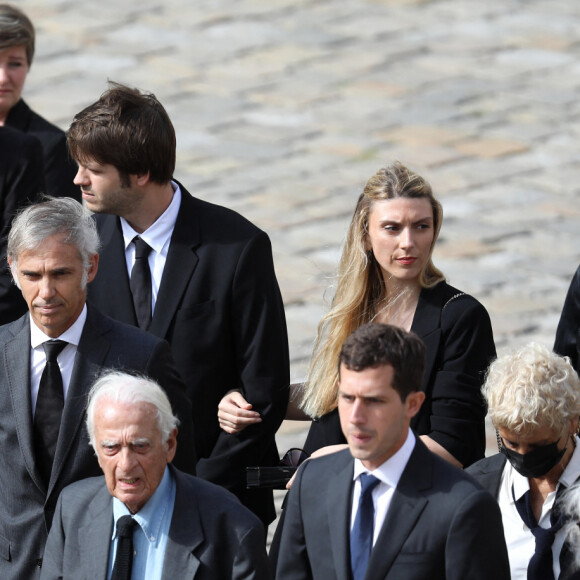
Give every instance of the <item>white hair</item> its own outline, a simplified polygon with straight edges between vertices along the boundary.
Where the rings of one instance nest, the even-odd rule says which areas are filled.
[[[89,392],[88,401],[86,423],[90,444],[96,452],[94,416],[96,407],[99,401],[103,399],[118,403],[147,403],[155,407],[158,426],[163,443],[166,443],[174,429],[179,425],[179,419],[173,415],[170,402],[165,392],[156,382],[146,377],[119,371],[109,371],[101,376],[95,383]]]

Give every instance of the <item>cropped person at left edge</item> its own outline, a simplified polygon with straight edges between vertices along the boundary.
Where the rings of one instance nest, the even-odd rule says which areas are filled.
[[[81,196],[80,188],[73,183],[77,166],[68,153],[65,133],[32,110],[22,98],[22,92],[35,53],[35,32],[32,22],[21,10],[9,4],[0,4],[0,124],[36,137],[41,142],[43,153],[43,164],[36,167],[36,171],[42,172],[44,167],[44,181],[46,185],[44,192],[56,197],[71,197],[80,202]]]
[[[0,576],[3,580],[33,580],[39,578],[44,548],[59,493],[69,483],[100,473],[98,463],[90,446],[84,425],[86,397],[90,386],[104,369],[119,368],[142,373],[158,381],[166,391],[182,422],[180,437],[182,452],[175,462],[185,471],[193,472],[193,438],[190,407],[166,343],[137,329],[115,322],[85,304],[86,287],[94,277],[98,266],[98,237],[93,219],[83,206],[71,198],[60,198],[29,206],[15,218],[8,238],[8,260],[15,280],[28,304],[29,312],[14,322],[0,328],[0,455],[3,459],[0,475]]]

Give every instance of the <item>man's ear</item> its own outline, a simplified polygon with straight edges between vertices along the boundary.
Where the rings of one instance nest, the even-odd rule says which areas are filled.
[[[137,174],[133,176],[135,180],[135,182],[138,186],[142,187],[148,184],[150,180],[150,172],[147,172],[143,174]]]
[[[99,254],[93,254],[89,259],[89,266],[87,274],[87,283],[89,283],[94,279],[96,275],[98,270]]]
[[[8,258],[7,259],[12,277],[14,282],[16,286],[20,289],[20,285],[19,280],[17,274],[17,263],[12,261],[12,259]]]
[[[425,393],[421,391],[413,391],[407,395],[405,402],[408,419],[414,417],[419,411],[425,399]]]

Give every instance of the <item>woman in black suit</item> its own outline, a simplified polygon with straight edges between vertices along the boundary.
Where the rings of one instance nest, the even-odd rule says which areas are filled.
[[[467,470],[499,503],[510,564],[512,580],[548,580],[556,578],[571,580],[580,578],[578,563],[578,492],[580,481],[580,441],[578,437],[580,408],[580,381],[569,360],[536,343],[531,343],[499,358],[490,365],[483,390],[492,423],[497,430],[500,453],[481,460]],[[577,494],[570,493],[573,485]]]
[[[419,335],[427,346],[427,365],[422,387],[427,395],[421,411],[414,419],[411,426],[431,450],[456,465],[465,467],[483,457],[485,449],[485,406],[480,391],[486,368],[496,354],[490,320],[485,308],[475,299],[447,284],[443,275],[432,263],[432,253],[442,224],[442,207],[434,197],[430,186],[423,178],[397,162],[378,171],[367,183],[358,201],[350,226],[338,271],[337,289],[330,312],[322,319],[307,381],[294,387],[299,393],[299,407],[313,422],[305,446],[307,452],[345,442],[339,423],[337,409],[338,376],[337,367],[338,353],[346,337],[359,326],[370,321],[394,324]],[[234,433],[260,419],[238,392],[232,392],[221,401],[218,415],[223,429]],[[290,408],[286,418],[298,418],[294,410]]]
[[[64,132],[30,109],[21,96],[25,81],[33,59],[35,44],[35,32],[32,23],[24,13],[9,4],[0,4],[0,124],[34,136],[40,141],[43,149],[44,173],[44,180],[46,184],[46,193],[56,197],[68,196],[81,201],[81,189],[73,184],[77,169],[75,162],[69,156]]]

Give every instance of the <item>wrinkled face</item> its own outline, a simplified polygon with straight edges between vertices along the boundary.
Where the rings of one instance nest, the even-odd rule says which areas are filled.
[[[140,194],[134,191],[132,187],[127,187],[122,184],[118,170],[112,164],[100,164],[95,161],[87,160],[79,164],[78,172],[74,180],[75,184],[81,187],[83,200],[90,212],[110,214],[126,217],[136,210],[136,206],[141,200]]]
[[[371,207],[368,221],[367,250],[372,248],[374,256],[381,268],[383,277],[388,286],[389,280],[414,282],[418,282],[418,278],[428,262],[431,249],[434,239],[434,229],[433,210],[429,200],[425,198],[394,198],[396,199],[374,201]]]
[[[157,420],[155,407],[151,404],[142,402],[129,404],[113,402],[105,398],[97,402],[94,412],[94,428],[95,442],[99,464],[104,473],[108,490],[115,497],[124,503],[131,513],[139,511],[152,496],[160,484],[167,464],[171,462],[175,454],[177,429],[173,431],[166,443],[162,442]]]
[[[418,411],[424,399],[424,392],[411,392],[404,402],[392,386],[394,370],[390,364],[358,371],[350,370],[341,364],[340,371],[339,396],[338,408],[342,430],[347,440],[352,456],[361,460],[364,466],[371,471],[378,467],[398,451],[406,440],[411,419]]]
[[[19,45],[0,50],[0,124],[2,124],[10,109],[20,100],[22,91],[29,68],[26,55],[26,50],[24,45]]]
[[[52,338],[57,338],[73,324],[81,313],[86,300],[86,283],[92,281],[97,272],[98,254],[93,255],[90,260],[90,265],[85,283],[85,269],[80,254],[75,246],[64,242],[65,234],[57,234],[48,238],[37,249],[21,252],[16,263],[9,260],[13,276],[17,280],[34,322],[45,334]]]

